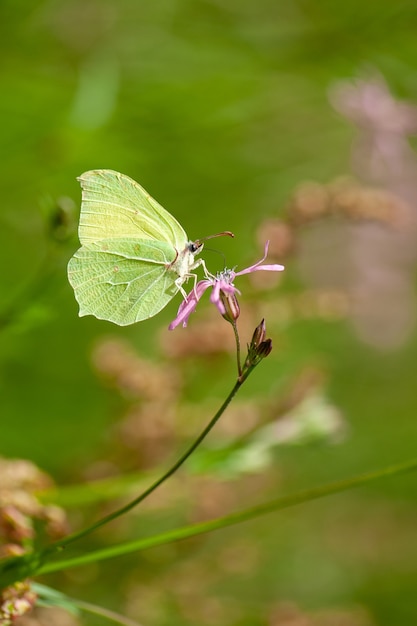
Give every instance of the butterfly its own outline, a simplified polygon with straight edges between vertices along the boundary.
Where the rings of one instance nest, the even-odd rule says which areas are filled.
[[[139,184],[129,177],[113,170],[102,169],[87,171],[78,178],[82,189],[82,199],[79,228],[80,247],[68,263],[68,278],[80,307],[79,316],[91,315],[124,326],[152,317],[167,305],[179,290],[187,298],[182,286],[200,264],[207,273],[204,261],[195,257],[203,248],[203,240],[189,241],[185,231],[175,218],[145,191]]]

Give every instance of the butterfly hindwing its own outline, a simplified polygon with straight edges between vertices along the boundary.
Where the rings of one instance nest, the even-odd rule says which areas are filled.
[[[176,274],[168,267],[176,259],[176,251],[170,244],[160,241],[120,238],[114,238],[85,244],[75,254],[68,264],[68,276],[80,308],[80,316],[91,315],[122,325],[128,325],[153,316],[161,310],[179,290],[175,284]]]

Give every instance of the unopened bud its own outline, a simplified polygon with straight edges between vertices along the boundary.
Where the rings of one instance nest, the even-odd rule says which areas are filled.
[[[234,325],[240,314],[240,309],[238,301],[236,296],[233,292],[229,294],[221,290],[219,296],[225,310],[222,317]]]
[[[263,358],[267,357],[271,352],[272,350],[272,340],[270,339],[266,339],[266,340],[261,342],[256,350],[258,357]]]
[[[263,319],[260,324],[256,328],[253,334],[251,342],[248,346],[248,352],[245,364],[245,368],[253,367],[259,364],[261,360],[269,355],[272,350],[272,339],[265,339],[266,329],[265,321]]]
[[[252,338],[250,346],[251,348],[256,350],[261,343],[265,340],[266,331],[266,327],[265,320],[263,319],[260,324],[256,327],[254,332]]]

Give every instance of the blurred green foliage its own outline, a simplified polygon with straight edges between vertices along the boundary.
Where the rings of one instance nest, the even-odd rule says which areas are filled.
[[[374,69],[383,75],[394,93],[411,101],[417,101],[417,4],[411,0],[398,2],[231,0],[160,0],[153,2],[94,0],[3,0],[0,7],[1,84],[1,176],[0,251],[1,324],[0,373],[1,455],[32,459],[62,484],[83,481],[86,467],[112,450],[114,427],[127,402],[101,383],[91,365],[91,349],[105,334],[125,339],[143,356],[160,359],[157,334],[174,317],[178,302],[171,303],[157,318],[123,330],[91,318],[78,319],[75,300],[66,279],[66,262],[78,246],[75,232],[70,236],[71,202],[78,206],[81,194],[75,177],[87,169],[111,168],[132,176],[176,216],[192,239],[229,228],[237,238],[216,243],[226,256],[228,266],[244,266],[261,255],[253,233],[263,218],[283,216],[294,187],[307,179],[325,182],[350,172],[351,127],[329,105],[328,90],[336,81]],[[415,478],[410,476],[319,502],[201,539],[104,564],[97,571],[79,572],[47,582],[71,594],[127,612],[146,625],[193,624],[280,625],[275,608],[283,602],[295,603],[300,611],[363,610],[365,617],[352,617],[352,626],[394,626],[417,623],[417,559]],[[241,398],[261,403],[282,393],[290,379],[306,364],[317,364],[327,372],[327,393],[349,424],[349,436],[337,446],[318,445],[278,448],[262,489],[262,498],[412,457],[417,433],[415,384],[416,334],[399,350],[382,353],[359,342],[348,323],[300,319],[286,326],[267,318],[276,349],[251,379]],[[194,357],[183,366],[188,376],[185,395],[197,408],[187,436],[196,433],[234,382],[234,357],[227,355],[212,362]],[[174,484],[171,507],[135,517],[130,527],[117,529],[100,540],[110,541],[174,526],[188,516],[181,508],[194,477],[192,473]],[[236,506],[250,505],[257,500],[256,478],[241,477]],[[296,289],[301,279],[290,260],[282,293]],[[68,210],[69,230],[62,230],[63,206]],[[209,267],[223,262],[207,251]],[[241,281],[243,309],[247,284]],[[86,617],[84,624],[102,623]]]

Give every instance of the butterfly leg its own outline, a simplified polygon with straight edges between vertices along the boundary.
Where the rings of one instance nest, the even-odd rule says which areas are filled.
[[[188,295],[182,286],[184,282],[188,280],[189,278],[193,278],[194,280],[194,285],[193,287],[194,295],[197,296],[196,291],[197,278],[198,278],[196,274],[192,273],[191,273],[184,277],[178,277],[175,282],[175,284],[178,289],[182,295],[185,301],[188,301]]]
[[[190,272],[185,275],[179,275],[175,281],[175,285],[182,295],[185,301],[188,301],[188,296],[182,285],[190,278],[194,278],[194,283],[193,287],[194,297],[197,298],[196,285],[197,287],[198,276],[194,272]],[[188,269],[193,270],[202,265],[204,272],[205,278],[210,281],[214,281],[216,277],[208,271],[205,263],[203,259],[199,259]]]
[[[206,279],[211,280],[215,279],[215,276],[210,272],[208,270],[205,263],[204,259],[200,258],[194,263],[190,269],[195,269],[200,266],[204,267],[203,268],[204,274]],[[194,274],[191,275],[195,276]]]
[[[183,282],[181,279],[181,283],[178,283],[176,280],[175,283],[184,299],[186,302],[188,299],[188,297],[186,292],[182,286],[182,282]]]

